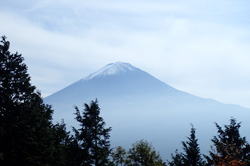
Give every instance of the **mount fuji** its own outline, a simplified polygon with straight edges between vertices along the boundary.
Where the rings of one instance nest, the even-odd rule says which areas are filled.
[[[233,117],[244,123],[241,129],[242,134],[250,137],[250,132],[243,126],[250,126],[250,109],[236,105],[228,104],[224,104],[211,99],[207,99],[195,96],[191,94],[178,90],[163,82],[148,73],[137,68],[128,63],[116,62],[107,65],[99,70],[59,91],[45,98],[45,102],[52,105],[55,111],[54,116],[55,121],[60,121],[62,118],[68,126],[75,126],[77,125],[74,119],[74,106],[82,107],[84,103],[88,103],[92,100],[97,98],[101,108],[101,113],[108,126],[112,126],[111,137],[112,146],[120,145],[126,148],[136,141],[142,139],[149,140],[161,154],[164,159],[169,158],[174,151],[181,148],[181,141],[184,141],[189,134],[192,123],[197,130],[197,134],[202,152],[207,153],[211,143],[210,139],[217,134],[214,122],[221,124],[227,124],[229,119]]]

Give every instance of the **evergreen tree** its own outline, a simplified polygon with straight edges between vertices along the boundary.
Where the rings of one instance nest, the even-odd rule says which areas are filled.
[[[78,141],[75,137],[76,136],[70,136],[68,140],[67,139],[65,154],[66,152],[66,157],[65,161],[66,159],[65,165],[68,166],[86,166],[81,163],[83,163],[82,161],[86,159],[85,155],[85,151],[81,148]]]
[[[224,125],[224,129],[216,123],[217,130],[218,132],[218,136],[215,136],[212,140],[214,147],[210,153],[210,155],[206,157],[208,161],[208,164],[214,166],[246,166],[250,165],[250,147],[248,143],[247,142],[245,137],[241,137],[240,134],[239,130],[242,124],[238,123],[237,123],[235,119],[231,119],[229,125]]]
[[[110,148],[110,143],[109,139],[110,137],[109,133],[111,130],[111,128],[105,128],[105,123],[102,117],[100,117],[100,109],[97,100],[93,101],[91,101],[90,105],[85,104],[85,108],[82,116],[77,106],[75,109],[76,109],[76,120],[80,123],[80,127],[77,131],[74,127],[75,137],[82,151],[83,157],[81,163],[81,165],[86,166],[93,166],[91,165],[100,166],[104,166],[109,164],[109,156],[111,151]]]
[[[125,166],[126,162],[127,156],[126,150],[120,146],[119,146],[113,150],[111,154],[113,164],[116,166]]]
[[[148,142],[142,140],[132,145],[132,149],[131,147],[128,152],[127,165],[130,166],[165,166],[165,164],[162,160],[160,156]]]
[[[16,53],[12,54],[9,50],[10,43],[6,39],[6,37],[2,37],[0,45],[0,165],[3,166],[7,165],[10,166],[14,165],[39,166],[49,165],[53,159],[53,147],[52,140],[53,136],[51,119],[52,114],[52,110],[50,106],[44,104],[40,94],[36,90],[35,86],[32,86],[30,82],[30,78],[27,72],[27,67],[23,62],[21,54]]]
[[[183,158],[183,154],[178,152],[176,149],[175,154],[172,154],[171,156],[172,158],[170,162],[168,162],[168,165],[171,166],[185,166],[184,163]]]
[[[72,166],[71,162],[72,160],[70,153],[71,154],[70,150],[71,151],[72,150],[70,147],[72,140],[72,136],[70,136],[70,131],[69,133],[66,129],[66,125],[63,121],[60,123],[58,123],[53,126],[53,149],[54,147],[53,159],[51,163],[51,165],[56,166],[68,166],[68,165]]]
[[[196,137],[195,133],[195,129],[192,125],[190,136],[189,138],[188,136],[188,141],[184,142],[182,142],[184,152],[183,155],[183,159],[184,165],[193,166],[200,166],[204,165],[204,163],[201,156],[200,151],[200,149],[198,143],[198,139]]]
[[[75,137],[69,134],[71,133],[66,130],[66,125],[63,121],[60,123],[58,123],[53,126],[53,136],[54,150],[53,157],[52,166],[79,166],[81,165],[81,161],[84,156],[83,157],[82,151]]]

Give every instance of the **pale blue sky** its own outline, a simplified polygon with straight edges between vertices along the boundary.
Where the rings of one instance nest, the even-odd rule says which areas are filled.
[[[12,0],[6,1],[2,0],[0,8],[0,19],[1,23],[0,30],[1,35],[6,35],[12,44],[12,50],[21,52],[26,59],[33,82],[42,92],[46,96],[93,72],[99,68],[111,62],[120,61],[128,62],[154,75],[163,81],[177,88],[202,97],[217,99],[222,102],[237,104],[250,107],[250,0],[152,0],[40,0],[24,0],[20,1]]]

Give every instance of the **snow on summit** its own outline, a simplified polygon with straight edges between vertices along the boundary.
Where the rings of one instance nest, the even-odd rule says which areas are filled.
[[[123,73],[130,71],[134,71],[138,70],[137,68],[128,63],[120,62],[114,62],[116,63],[111,63],[98,70],[98,71],[91,74],[84,79],[89,80],[94,78],[101,77],[105,76],[118,74]]]

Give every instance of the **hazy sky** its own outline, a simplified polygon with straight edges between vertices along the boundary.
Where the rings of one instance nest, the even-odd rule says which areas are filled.
[[[91,73],[108,63],[119,61],[128,62],[150,73],[165,82],[177,88],[202,97],[216,99],[224,103],[232,103],[250,107],[250,0],[142,0],[17,0],[2,0],[0,7],[0,35],[6,35],[11,42],[11,49],[22,53],[29,68],[33,83],[39,88],[44,97]]]

